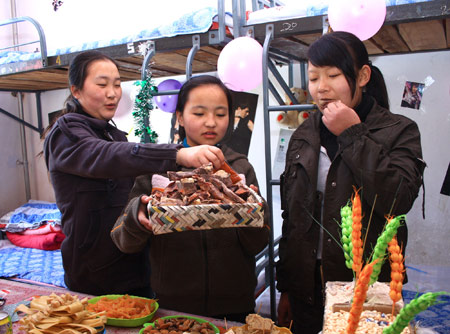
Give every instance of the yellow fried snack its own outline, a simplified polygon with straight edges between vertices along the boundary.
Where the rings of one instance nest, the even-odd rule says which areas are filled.
[[[59,295],[53,293],[49,296],[43,296],[35,297],[30,303],[30,308],[23,304],[19,305],[15,311],[27,314],[18,322],[22,325],[18,328],[32,334],[94,334],[103,331],[106,321],[106,316],[104,312],[96,313],[86,310],[87,298],[79,300],[77,296],[73,296],[68,293]]]

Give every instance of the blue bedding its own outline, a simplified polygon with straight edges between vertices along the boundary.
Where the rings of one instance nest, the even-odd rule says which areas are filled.
[[[54,56],[110,46],[125,44],[132,42],[137,42],[152,39],[156,39],[186,34],[203,33],[209,30],[212,24],[214,18],[217,14],[217,8],[213,7],[205,7],[184,15],[174,22],[168,22],[164,25],[139,31],[132,35],[122,36],[115,36],[110,39],[91,42],[81,44],[47,51],[47,56]],[[6,52],[0,52],[0,66],[12,63],[39,60],[41,56],[40,52],[32,52],[8,51]],[[151,22],[148,23],[151,27]]]
[[[35,229],[44,224],[60,225],[61,221],[61,213],[57,207],[56,203],[33,200],[29,200],[29,201],[12,212],[7,214],[0,219],[0,230],[14,233],[21,232],[27,229]]]
[[[450,295],[443,295],[438,298],[439,302],[435,305],[420,313],[414,318],[414,321],[424,328],[430,328],[439,333],[450,333]],[[402,293],[405,304],[409,303],[413,299],[421,295],[423,293],[417,293],[413,291],[404,290]]]
[[[62,264],[62,259],[60,250],[48,251],[31,248],[12,247],[10,248],[0,249],[0,277],[7,278],[13,278],[11,277],[26,279],[36,282],[50,284],[66,288],[64,281],[64,270]]]

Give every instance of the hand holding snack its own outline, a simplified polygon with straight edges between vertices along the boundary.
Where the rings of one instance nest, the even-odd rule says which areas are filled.
[[[338,136],[345,130],[355,124],[361,123],[359,117],[355,111],[340,101],[336,101],[334,102],[330,102],[324,109],[322,118],[323,122],[328,129],[334,134]]]
[[[217,147],[208,145],[201,145],[185,148],[181,148],[177,153],[176,162],[180,165],[187,167],[200,167],[200,166],[208,163],[212,163],[215,168],[219,168],[224,163],[225,159],[223,155],[222,150]]]

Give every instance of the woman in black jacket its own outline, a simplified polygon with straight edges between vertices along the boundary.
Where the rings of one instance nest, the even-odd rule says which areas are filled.
[[[281,178],[281,190],[283,226],[279,249],[279,260],[277,264],[277,287],[281,294],[278,311],[278,322],[282,325],[288,325],[293,319],[293,333],[317,334],[322,328],[323,316],[323,288],[326,281],[351,281],[353,277],[352,271],[346,268],[344,254],[340,247],[333,239],[340,240],[340,210],[352,196],[353,186],[360,190],[363,216],[363,234],[371,218],[363,260],[368,258],[385,223],[385,215],[406,214],[411,208],[421,186],[423,167],[419,130],[416,124],[408,118],[390,113],[385,83],[380,70],[370,63],[365,45],[355,35],[344,32],[334,32],[325,35],[311,45],[308,52],[308,89],[320,111],[312,114],[292,135],[288,147],[285,170]],[[407,229],[404,225],[399,228],[397,237],[404,251],[407,239]],[[390,280],[390,264],[386,261],[379,277],[380,282]]]
[[[119,70],[113,59],[97,51],[87,51],[76,56],[69,67],[69,82],[71,94],[67,99],[62,115],[45,132],[44,153],[52,184],[55,192],[56,202],[62,214],[62,228],[66,237],[61,247],[66,285],[72,290],[92,294],[126,293],[144,296],[152,295],[149,283],[149,273],[147,253],[143,252],[131,255],[122,253],[114,244],[110,237],[110,231],[125,205],[136,176],[153,172],[164,172],[168,170],[176,170],[178,165],[197,167],[210,161],[217,167],[221,166],[224,160],[223,154],[220,149],[207,145],[184,149],[181,145],[144,144],[127,142],[126,134],[115,127],[112,120],[122,94]]]

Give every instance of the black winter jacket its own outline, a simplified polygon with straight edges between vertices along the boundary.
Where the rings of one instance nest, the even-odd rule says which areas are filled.
[[[127,202],[129,193],[133,185],[135,176],[152,172],[159,172],[176,169],[176,145],[163,145],[128,143],[124,132],[105,121],[93,118],[86,114],[70,113],[59,118],[47,136],[44,143],[44,153],[52,184],[55,192],[56,202],[62,214],[62,228],[66,237],[61,247],[66,284],[70,290],[92,294],[125,293],[148,286],[149,273],[147,253],[124,254],[113,243],[110,236],[110,231]]]
[[[151,193],[151,175],[138,177],[130,197],[134,197],[118,220],[112,233],[113,240],[122,251],[131,253],[140,251],[150,244],[151,285],[162,307],[183,312],[208,316],[248,312],[255,308],[254,291],[256,286],[255,257],[268,243],[269,230],[265,227],[261,228],[247,227],[178,232],[158,235],[154,235],[138,222],[137,217],[141,195]],[[255,172],[245,156],[224,146],[222,150],[227,161],[236,172],[245,175],[247,185],[258,185]],[[266,224],[268,217],[266,207],[265,218]]]
[[[407,213],[411,208],[421,186],[424,164],[422,158],[419,129],[416,124],[404,116],[393,114],[380,106],[373,100],[372,107],[364,122],[348,128],[337,138],[338,146],[337,153],[331,164],[327,177],[325,195],[317,191],[317,177],[319,155],[321,146],[319,132],[321,113],[317,111],[295,131],[290,140],[287,153],[285,170],[281,178],[281,195],[283,224],[279,250],[279,260],[277,264],[277,289],[309,303],[313,303],[314,276],[319,240],[319,225],[314,220],[321,222],[320,211],[323,202],[323,214],[322,221],[324,228],[330,232],[336,240],[340,240],[339,226],[341,209],[351,197],[354,187],[361,188],[363,219],[363,236],[367,227],[373,204],[375,203],[372,220],[368,234],[363,261],[368,258],[386,221],[385,216],[392,211],[394,215]],[[325,232],[322,253],[322,261],[324,281],[350,281],[354,278],[352,271],[346,267],[343,252],[336,242]],[[398,240],[405,250],[407,239],[407,229],[405,225],[398,230]],[[379,281],[390,281],[389,261],[386,261],[379,277]]]

